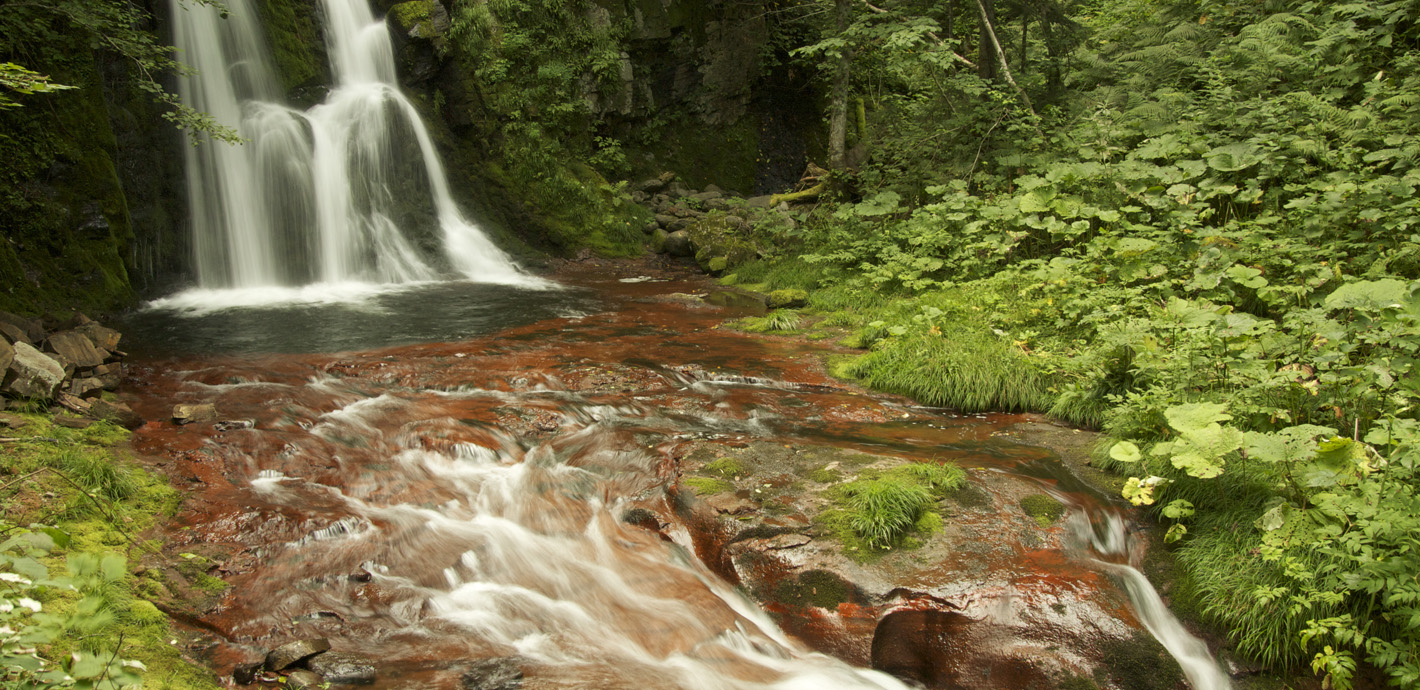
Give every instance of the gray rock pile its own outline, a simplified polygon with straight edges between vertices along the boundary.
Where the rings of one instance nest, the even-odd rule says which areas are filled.
[[[332,650],[328,640],[322,638],[297,640],[271,649],[264,660],[240,665],[234,668],[232,678],[236,684],[276,683],[291,688],[320,688],[335,685],[368,685],[376,681],[376,667],[372,659],[353,653]]]
[[[114,422],[132,429],[144,421],[123,403],[104,399],[103,392],[116,390],[122,381],[124,352],[118,349],[123,335],[81,314],[48,328],[43,321],[0,311],[0,393],[6,407],[32,407],[36,401],[57,405],[84,416]]]
[[[743,198],[711,184],[700,190],[688,188],[671,171],[632,185],[631,199],[653,213],[653,219],[643,226],[642,231],[651,237],[651,245],[655,251],[675,257],[694,258],[706,272],[719,273],[728,265],[753,258],[758,252],[752,236],[755,226],[763,222],[793,227],[794,222],[787,204],[771,207],[773,196]]]

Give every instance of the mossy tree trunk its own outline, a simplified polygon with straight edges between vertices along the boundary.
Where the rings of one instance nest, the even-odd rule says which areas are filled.
[[[829,169],[835,172],[842,172],[846,167],[846,143],[849,91],[851,74],[851,50],[845,45],[837,57],[830,106]],[[846,33],[851,17],[851,0],[835,0],[836,28],[840,37]]]

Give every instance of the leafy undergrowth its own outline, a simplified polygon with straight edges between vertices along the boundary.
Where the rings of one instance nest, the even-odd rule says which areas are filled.
[[[158,553],[158,544],[137,538],[176,510],[181,496],[162,479],[132,464],[124,447],[129,432],[101,421],[80,431],[57,426],[46,416],[26,414],[22,427],[6,432],[4,476],[0,498],[6,547],[0,548],[0,584],[7,588],[0,596],[12,604],[4,623],[16,632],[5,637],[2,673],[6,683],[37,683],[39,687],[115,687],[141,679],[143,688],[203,689],[219,687],[210,672],[183,659],[167,616],[141,594],[151,584],[147,577],[135,577],[130,567],[145,553]]]

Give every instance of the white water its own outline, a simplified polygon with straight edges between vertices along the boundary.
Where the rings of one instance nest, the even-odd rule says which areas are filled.
[[[1230,690],[1231,684],[1228,675],[1224,673],[1204,642],[1191,635],[1171,612],[1143,573],[1133,566],[1094,558],[1095,563],[1120,578],[1140,620],[1146,628],[1175,659],[1195,690]],[[1131,551],[1129,538],[1122,519],[1115,513],[1104,515],[1103,534],[1093,525],[1088,517],[1077,510],[1071,518],[1070,532],[1079,546],[1086,547],[1103,556],[1129,556]]]
[[[183,101],[237,130],[247,143],[235,146],[208,140],[187,150],[188,191],[193,217],[194,253],[200,290],[243,289],[242,301],[265,294],[277,297],[290,294],[269,288],[303,286],[304,295],[328,290],[338,300],[353,284],[390,285],[459,277],[477,281],[539,287],[546,283],[525,274],[459,210],[428,132],[414,107],[397,88],[390,35],[383,21],[374,18],[365,0],[321,0],[334,86],[325,101],[304,112],[286,107],[251,0],[227,0],[225,19],[215,7],[172,2],[176,40],[184,60],[198,71],[179,82]]]

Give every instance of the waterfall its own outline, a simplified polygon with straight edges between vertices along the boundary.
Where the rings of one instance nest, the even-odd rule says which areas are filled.
[[[326,100],[304,112],[285,105],[252,0],[226,0],[224,10],[172,0],[175,40],[183,58],[197,73],[182,78],[178,88],[184,102],[235,128],[246,143],[236,146],[208,140],[186,151],[187,183],[192,215],[196,272],[200,288],[262,290],[303,286],[302,293],[339,284],[399,285],[455,276],[481,282],[534,286],[542,282],[525,274],[458,209],[427,127],[397,86],[390,35],[383,21],[374,19],[366,0],[321,0],[334,84]]]
[[[1177,661],[1194,690],[1230,690],[1230,679],[1221,669],[1204,642],[1191,635],[1169,610],[1144,574],[1131,564],[1114,562],[1096,558],[1094,562],[1121,580],[1138,617],[1145,627]],[[1130,557],[1130,540],[1121,517],[1113,512],[1103,515],[1102,534],[1086,515],[1077,511],[1069,525],[1071,536],[1077,548],[1087,549],[1100,556]]]

